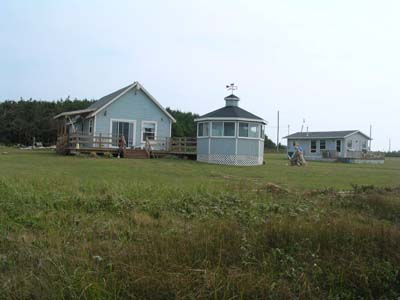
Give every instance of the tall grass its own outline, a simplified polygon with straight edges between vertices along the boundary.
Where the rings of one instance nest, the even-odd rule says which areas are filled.
[[[48,177],[32,158],[33,163],[0,178],[0,299],[395,299],[400,296],[400,219],[399,187],[380,187],[356,185],[345,193],[336,189],[308,190],[295,190],[290,186],[283,188],[275,185],[230,174],[218,174],[218,182],[213,176],[190,185],[161,180],[157,174],[120,180],[121,170],[102,178],[97,176],[98,164],[84,171],[93,180],[80,176],[76,167],[65,165],[65,170],[48,168]],[[122,163],[115,160],[95,159],[101,163]],[[175,162],[166,161],[164,168],[175,168]],[[37,167],[41,176],[34,176]]]

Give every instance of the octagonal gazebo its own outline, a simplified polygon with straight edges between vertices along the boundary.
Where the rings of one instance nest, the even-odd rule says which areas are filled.
[[[232,94],[224,98],[225,106],[195,119],[197,126],[197,160],[202,162],[231,165],[245,166],[260,165],[263,163],[264,146],[264,134],[266,122],[261,118],[239,107],[238,105],[240,98]]]

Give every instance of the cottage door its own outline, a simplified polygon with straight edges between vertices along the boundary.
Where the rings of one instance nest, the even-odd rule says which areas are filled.
[[[131,147],[134,146],[134,138],[135,126],[134,122],[116,121],[112,121],[112,126],[113,146],[118,146],[118,139],[122,134],[125,138],[126,143],[127,147]]]

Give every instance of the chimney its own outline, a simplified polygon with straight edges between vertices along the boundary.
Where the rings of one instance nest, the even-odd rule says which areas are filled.
[[[224,98],[226,102],[226,106],[237,106],[235,107],[239,106],[238,103],[240,99],[240,98],[236,96],[233,94],[230,95]]]

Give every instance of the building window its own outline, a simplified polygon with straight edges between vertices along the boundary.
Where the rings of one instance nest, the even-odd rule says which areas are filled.
[[[250,122],[249,131],[249,137],[255,138],[259,138],[260,134],[259,131],[260,133],[260,128],[259,124],[251,123]]]
[[[198,126],[198,137],[205,137],[209,135],[209,123],[207,122],[205,123],[199,123]]]
[[[246,123],[241,123],[240,121],[239,126],[239,137],[248,137],[248,130],[249,126],[248,125],[250,124]]]
[[[144,142],[147,140],[145,139],[151,140],[155,140],[156,126],[156,122],[143,122],[142,125],[142,142]]]
[[[224,128],[224,136],[235,136],[235,122],[224,122],[223,126]]]
[[[336,150],[337,152],[341,152],[341,140],[337,140],[336,143]]]
[[[347,147],[350,151],[351,150],[353,145],[352,140],[348,140],[347,143]]]
[[[217,137],[223,136],[230,137],[234,137],[235,135],[235,128],[236,130],[235,122],[212,122],[211,129],[212,136]]]
[[[263,139],[265,138],[265,125],[261,125],[260,138]]]
[[[89,119],[88,130],[90,135],[91,134],[93,133],[93,119]]]
[[[315,153],[316,151],[316,144],[317,144],[315,140],[312,140],[311,143],[310,151],[311,153]]]
[[[326,148],[326,141],[324,140],[320,140],[320,150],[325,150]]]
[[[367,149],[367,141],[363,141],[362,144],[362,150],[366,151]]]
[[[260,124],[254,123],[244,123],[240,122],[239,125],[239,137],[245,137],[256,138],[260,138]]]
[[[212,136],[222,136],[223,134],[223,122],[212,122]]]

